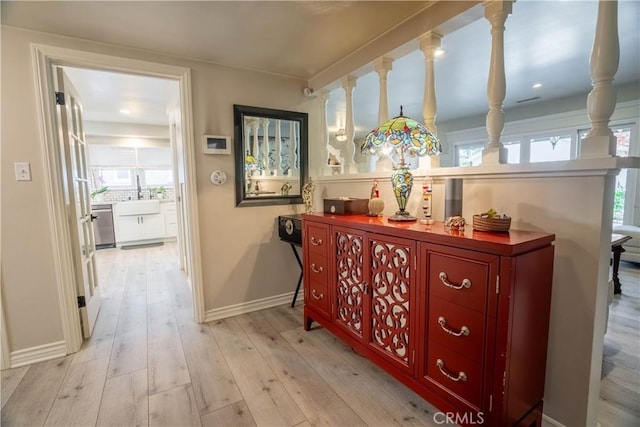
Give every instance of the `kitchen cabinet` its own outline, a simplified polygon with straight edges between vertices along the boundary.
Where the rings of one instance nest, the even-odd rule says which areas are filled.
[[[124,242],[140,240],[156,239],[165,237],[165,226],[164,217],[160,214],[147,214],[143,215],[136,215],[118,216],[118,226],[117,241]]]
[[[309,331],[314,320],[443,411],[456,413],[460,425],[513,426],[527,420],[527,426],[540,426],[542,413],[554,251],[552,234],[512,230],[508,233],[461,232],[445,228],[443,224],[396,223],[360,215],[340,216],[307,213],[303,217],[303,245],[305,290],[304,327]]]

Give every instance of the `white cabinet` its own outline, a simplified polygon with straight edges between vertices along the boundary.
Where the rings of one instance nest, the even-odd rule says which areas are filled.
[[[177,222],[176,205],[174,201],[168,202],[170,201],[164,202],[164,201],[160,203],[161,208],[161,212],[164,216],[165,227],[166,231],[166,237],[171,238],[177,236]]]
[[[148,214],[144,215],[134,215],[118,216],[117,223],[118,223],[117,232],[117,241],[122,242],[153,239],[161,238],[165,237],[165,226],[164,219],[162,214]]]

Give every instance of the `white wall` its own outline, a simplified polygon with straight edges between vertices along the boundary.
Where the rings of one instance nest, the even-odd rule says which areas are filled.
[[[14,352],[63,340],[52,259],[55,253],[46,216],[48,208],[43,177],[45,173],[41,147],[40,122],[36,108],[37,102],[31,56],[31,42],[190,68],[192,72],[194,140],[196,155],[196,171],[205,303],[205,311],[291,292],[295,289],[299,270],[289,247],[277,239],[276,219],[278,215],[295,212],[299,206],[285,206],[235,208],[233,156],[214,156],[201,154],[200,137],[205,134],[233,135],[233,103],[306,112],[307,107],[301,89],[307,85],[301,81],[133,50],[3,26],[1,30],[2,74],[2,190],[2,291],[10,349]],[[13,175],[13,162],[28,161],[31,165],[33,179],[29,182],[16,182]],[[223,186],[213,186],[208,177],[215,169],[225,170],[229,182]]]

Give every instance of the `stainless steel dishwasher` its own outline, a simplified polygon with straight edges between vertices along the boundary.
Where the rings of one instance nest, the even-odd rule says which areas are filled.
[[[96,249],[108,248],[116,247],[114,228],[112,205],[110,204],[97,204],[92,206],[92,220],[95,238]]]

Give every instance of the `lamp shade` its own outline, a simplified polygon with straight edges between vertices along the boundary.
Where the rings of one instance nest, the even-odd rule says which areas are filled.
[[[400,115],[383,123],[370,132],[365,138],[361,150],[363,154],[376,154],[383,150],[388,153],[394,150],[399,151],[401,158],[400,162],[404,163],[404,157],[408,155],[422,157],[426,155],[439,155],[442,151],[439,139],[422,124],[414,120],[403,115],[401,106]]]

